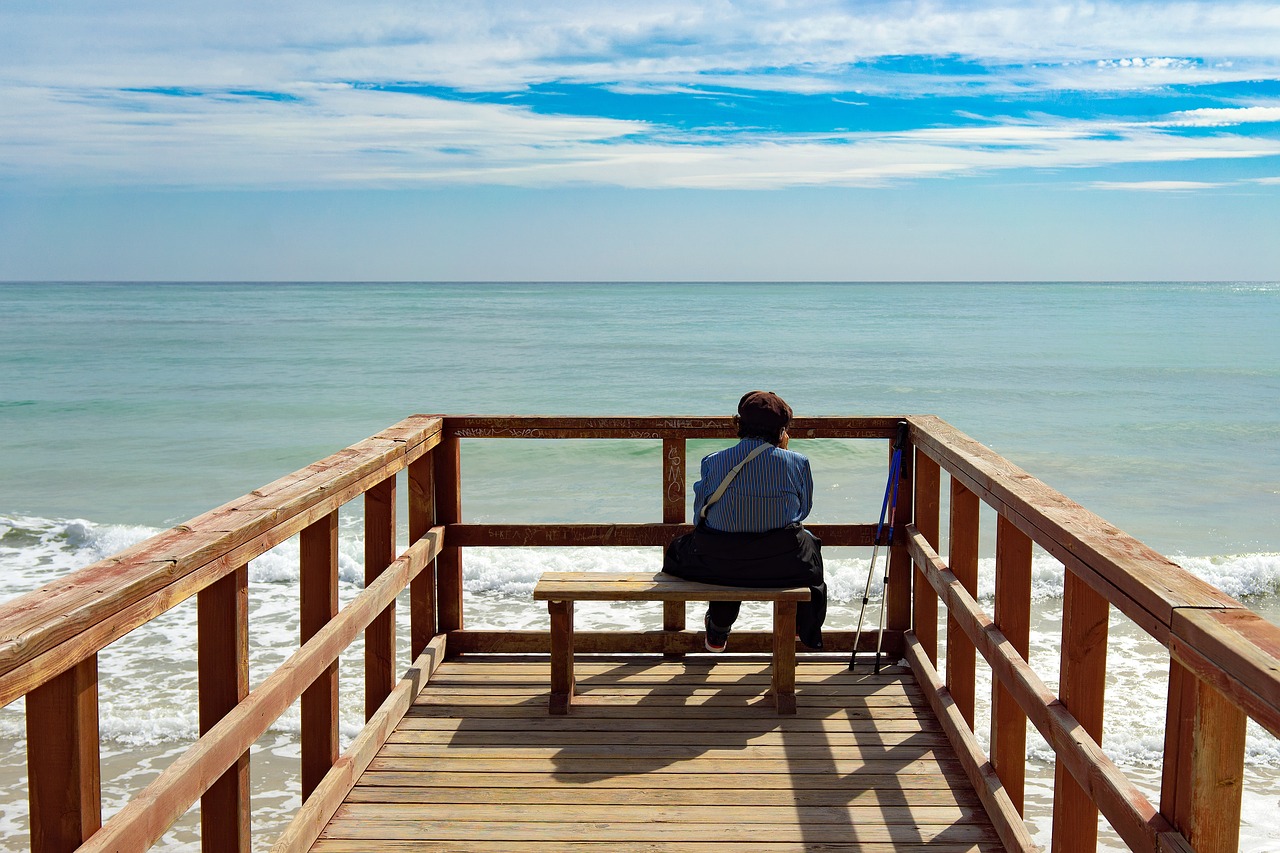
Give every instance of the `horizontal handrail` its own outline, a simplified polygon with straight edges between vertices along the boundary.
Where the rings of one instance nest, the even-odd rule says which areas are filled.
[[[916,572],[915,628],[903,638],[908,658],[958,750],[976,756],[965,769],[991,812],[1007,847],[1031,849],[1022,834],[1023,722],[1005,704],[1013,702],[1052,746],[1057,760],[1053,812],[1054,846],[1089,851],[1097,844],[1092,828],[1099,810],[1129,847],[1139,850],[1233,850],[1238,833],[1246,715],[1280,737],[1280,628],[934,416],[912,416],[910,435],[925,483],[917,494],[919,517],[905,527],[906,549]],[[1107,608],[1112,605],[1170,650],[1170,679],[1161,802],[1158,810],[1105,754],[1101,743],[1106,664]],[[1032,542],[1066,567],[1060,685],[1055,696],[1026,661]],[[996,548],[996,620],[984,613],[976,601],[979,500],[996,510],[1000,519]],[[973,730],[974,652],[980,652],[992,671],[992,760],[981,756]],[[951,476],[951,566],[938,554],[940,470]],[[947,612],[947,679],[937,676],[936,603],[940,599]],[[1020,639],[1020,649],[998,624],[1002,607]],[[1013,797],[1004,796],[1002,775],[1012,779]]]
[[[1014,650],[1003,633],[981,609],[975,599],[914,526],[907,527],[908,549],[923,575],[947,607],[948,612],[991,666],[994,678],[1007,686],[1028,717],[1081,785],[1090,793],[1104,815],[1129,846],[1155,850],[1157,835],[1172,829],[1141,792],[1132,784],[1039,677],[1023,657]]]
[[[574,417],[513,415],[501,416],[448,416],[446,427],[450,435],[460,438],[595,439],[646,439],[679,438],[694,440],[732,438],[737,434],[731,417]],[[900,417],[855,417],[820,416],[795,418],[787,428],[792,438],[841,438],[860,439],[893,438]]]
[[[422,456],[438,443],[443,420],[437,416],[414,416],[374,436],[130,548],[0,605],[0,705],[7,704],[261,555]]]
[[[412,545],[321,630],[306,642],[207,733],[200,738],[78,849],[86,853],[146,851],[269,727],[355,639],[440,552],[445,532],[438,526]]]
[[[1158,641],[1200,677],[1213,683],[1267,730],[1280,738],[1280,628],[1252,612],[1243,604],[1056,491],[935,416],[911,416],[911,437],[917,448],[940,465]]]

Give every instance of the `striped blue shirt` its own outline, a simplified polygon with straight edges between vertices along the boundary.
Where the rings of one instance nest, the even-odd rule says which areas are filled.
[[[706,522],[713,529],[729,532],[762,532],[783,527],[802,521],[811,511],[813,486],[809,460],[802,454],[772,446],[746,465],[731,483],[722,497],[708,509]],[[695,483],[694,522],[698,520],[704,502],[719,486],[724,477],[755,448],[767,442],[747,437],[732,447],[706,456],[701,462],[701,479]]]

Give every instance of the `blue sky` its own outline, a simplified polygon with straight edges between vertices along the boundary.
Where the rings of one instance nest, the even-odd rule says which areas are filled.
[[[0,279],[285,279],[530,280],[747,279],[1280,279],[1280,4],[1235,2],[571,2],[182,4],[117,0],[46,2],[7,0],[0,8]]]

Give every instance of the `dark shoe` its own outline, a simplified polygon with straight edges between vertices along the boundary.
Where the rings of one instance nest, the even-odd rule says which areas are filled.
[[[705,634],[704,643],[706,650],[715,653],[723,652],[726,648],[729,631],[723,631],[715,629],[711,623],[709,614],[704,617],[704,622]]]

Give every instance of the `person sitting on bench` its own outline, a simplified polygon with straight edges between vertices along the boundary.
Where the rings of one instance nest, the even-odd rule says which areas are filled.
[[[813,487],[809,460],[804,455],[787,449],[792,410],[776,393],[752,390],[741,398],[735,420],[740,440],[736,445],[703,458],[700,478],[694,485],[696,527],[693,533],[676,538],[666,549],[663,572],[697,582],[758,588],[810,586],[812,600],[800,603],[797,610],[797,637],[810,649],[822,649],[821,628],[826,614],[826,591],[820,541],[800,524],[811,510]],[[724,651],[731,628],[738,615],[741,601],[710,602],[704,622],[706,648],[714,653]]]

